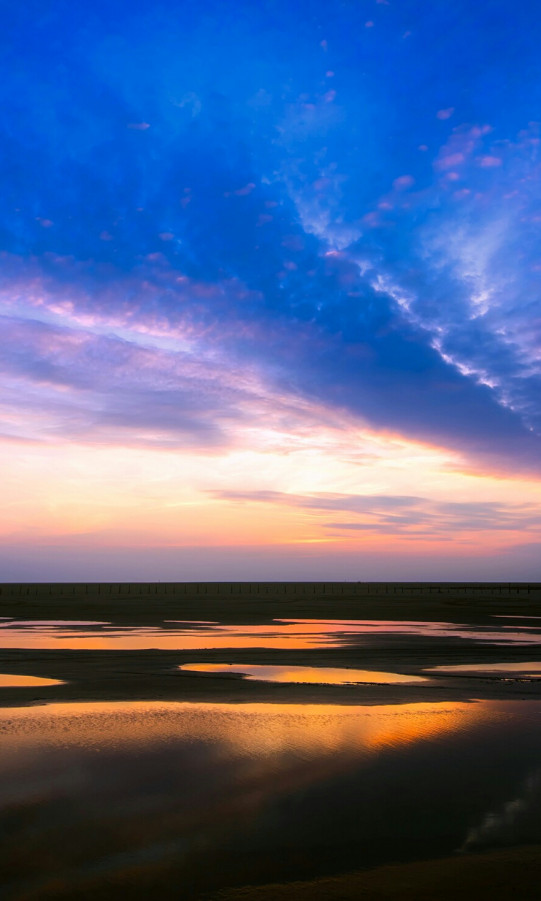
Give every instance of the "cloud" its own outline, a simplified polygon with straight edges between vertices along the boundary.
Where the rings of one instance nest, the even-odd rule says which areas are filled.
[[[397,190],[401,191],[406,189],[410,187],[415,183],[415,179],[410,175],[404,175],[397,178],[393,181],[393,187]]]
[[[83,329],[59,327],[37,321],[4,319],[2,324],[5,343],[0,361],[4,379],[3,410],[16,413],[21,425],[15,433],[24,438],[39,437],[41,441],[61,438],[98,442],[114,441],[172,446],[226,446],[231,443],[233,426],[251,418],[248,407],[261,400],[254,382],[251,386],[229,370],[223,362],[198,353],[154,346],[137,335],[139,341],[108,335],[93,334]]]
[[[483,155],[478,160],[479,165],[483,168],[492,168],[501,166],[503,162],[501,158],[496,156],[490,155]]]
[[[541,510],[536,503],[513,504],[498,502],[441,502],[430,498],[400,495],[352,495],[323,493],[315,495],[300,495],[274,491],[245,491],[227,490],[211,493],[222,500],[243,503],[260,503],[285,505],[321,513],[330,511],[350,514],[352,518],[346,521],[325,522],[324,527],[334,532],[369,531],[375,534],[435,537],[468,532],[531,531],[535,533],[541,530]]]
[[[323,39],[318,11],[307,16],[304,7],[258,5],[232,20],[211,2],[204,26],[194,12],[157,17],[144,6],[83,20],[53,2],[50,17],[28,24],[15,9],[6,24],[1,177],[7,189],[0,217],[3,295],[11,321],[6,337],[6,371],[28,385],[30,407],[38,385],[42,404],[58,412],[60,390],[71,391],[72,411],[57,428],[92,436],[113,425],[195,436],[202,442],[224,441],[229,423],[247,414],[240,384],[256,370],[260,390],[328,410],[343,410],[376,428],[459,450],[482,467],[539,470],[541,456],[539,259],[537,235],[539,129],[531,119],[537,105],[531,76],[538,59],[537,29],[517,11],[502,50],[492,15],[461,2],[419,18],[408,4],[399,22],[392,10],[372,29],[361,61],[350,6],[326,12]],[[13,305],[28,308],[58,332],[38,337],[29,314],[15,331]],[[64,35],[61,66],[50,50],[58,26]],[[157,347],[168,339],[180,342],[181,355],[173,362],[175,351]],[[229,367],[236,373],[237,386],[219,389]],[[140,349],[142,334],[157,350]],[[439,47],[428,39],[434,32],[443,36]],[[470,38],[464,51],[464,21]],[[400,42],[406,22],[410,38]]]

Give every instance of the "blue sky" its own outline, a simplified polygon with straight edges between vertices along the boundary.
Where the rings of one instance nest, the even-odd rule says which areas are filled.
[[[541,18],[534,2],[315,2],[199,3],[97,2],[83,6],[45,0],[3,6],[0,167],[0,311],[3,332],[0,436],[8,459],[25,454],[25,467],[12,473],[25,498],[33,497],[51,465],[56,474],[50,498],[15,504],[4,541],[24,549],[76,540],[109,546],[216,546],[218,524],[234,521],[239,505],[257,521],[263,507],[299,509],[295,497],[311,497],[307,510],[328,509],[328,497],[422,497],[423,522],[447,527],[448,503],[471,503],[469,521],[455,517],[456,558],[479,530],[478,504],[493,504],[488,531],[501,531],[512,499],[527,508],[505,547],[523,547],[521,532],[534,530],[541,474],[541,251],[540,246]],[[106,451],[114,447],[128,459],[148,453],[138,484],[144,496],[167,454],[187,461],[183,489],[222,507],[212,527],[190,499],[195,527],[177,536],[152,525],[136,539],[115,519],[115,501],[106,502]],[[274,479],[256,477],[274,466],[269,457],[250,460],[248,488],[238,463],[217,482],[213,474],[241,452],[294,457],[299,437],[318,446],[323,429],[328,437],[319,479],[304,485],[305,457]],[[364,440],[378,443],[378,455],[388,460],[393,441],[404,445],[404,485],[335,473],[336,459],[348,462]],[[357,519],[363,500],[340,531],[349,553],[362,553],[361,532],[383,541],[382,523]],[[442,458],[430,470],[467,473],[461,487],[434,476],[430,493],[415,457],[421,447]],[[104,498],[96,521],[86,498],[92,447],[103,453],[97,493]],[[293,531],[284,544],[327,540],[329,520],[303,537]],[[276,522],[255,544],[283,547]],[[476,553],[499,553],[483,529]],[[232,541],[239,552],[251,543],[247,524]],[[206,458],[210,478],[194,474],[193,457]],[[50,520],[54,504],[77,507]],[[79,474],[66,484],[66,459]],[[398,559],[392,522],[387,537]]]

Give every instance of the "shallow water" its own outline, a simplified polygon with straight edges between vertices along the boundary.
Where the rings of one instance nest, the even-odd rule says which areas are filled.
[[[378,637],[423,637],[437,640],[450,638],[503,645],[524,644],[536,645],[541,643],[541,628],[527,625],[501,626],[470,626],[455,623],[360,620],[352,621],[307,619],[297,620],[281,620],[261,625],[227,625],[218,623],[169,621],[155,627],[121,626],[98,622],[13,620],[0,623],[0,648],[67,650],[141,650],[145,649],[180,650],[243,648],[289,650],[341,647],[350,644],[361,645]]]
[[[416,676],[389,672],[414,647],[418,667],[430,653],[432,661],[475,659],[481,645],[505,646],[502,656],[536,655],[520,649],[541,642],[541,626],[516,620],[476,627],[457,623],[315,620],[276,620],[263,626],[171,621],[153,627],[121,626],[103,622],[3,620],[0,624],[0,648],[59,651],[164,649],[191,652],[167,664],[159,678],[194,683],[179,678],[176,663],[185,671],[239,678],[238,700],[242,699],[243,679],[333,685],[363,682],[398,685],[385,706],[303,704],[139,702],[55,703],[0,709],[0,895],[8,901],[57,901],[62,898],[196,899],[223,886],[311,878],[395,861],[420,859],[498,846],[541,842],[541,701],[451,701],[447,681],[435,675],[489,676],[523,697],[527,687],[502,684],[510,678],[534,680],[541,675],[541,662],[479,663],[433,667]],[[369,665],[369,652],[376,647],[379,670],[299,665],[307,656],[283,655],[281,664],[209,663],[197,650],[270,649],[256,660],[274,661],[271,650],[353,649],[334,658]],[[0,687],[43,686],[42,700],[57,680],[0,674]],[[433,686],[435,703],[408,703],[418,682]],[[131,671],[129,654],[117,666],[120,679]]]
[[[521,662],[485,663],[472,663],[456,665],[442,665],[426,669],[426,673],[431,673],[475,675],[504,675],[511,674],[520,675],[529,678],[541,678],[541,662],[537,661],[531,662],[519,661]]]
[[[422,858],[501,845],[541,841],[541,702],[492,702],[416,704],[365,708],[315,705],[140,703],[59,704],[0,711],[0,828],[4,837],[0,853],[5,897],[9,901],[33,890],[32,897],[60,898],[59,886],[74,897],[109,886],[113,897],[195,898],[220,886],[309,877],[392,861]]]
[[[61,680],[51,679],[26,675],[0,674],[0,688],[24,687],[42,687],[59,685],[64,684]]]
[[[318,667],[238,664],[208,663],[190,663],[182,665],[178,668],[185,671],[228,675],[235,674],[260,681],[294,684],[307,683],[325,685],[340,685],[364,683],[373,684],[410,684],[429,681],[426,677],[387,672],[381,672],[348,668]]]

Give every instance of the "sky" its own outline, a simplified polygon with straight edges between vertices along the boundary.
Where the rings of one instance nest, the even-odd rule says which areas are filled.
[[[0,463],[3,474],[0,561],[4,581],[340,579],[355,580],[541,580],[541,54],[541,18],[536,0],[345,0],[331,4],[322,0],[179,0],[97,0],[83,5],[61,0],[0,1],[2,76],[0,83]]]

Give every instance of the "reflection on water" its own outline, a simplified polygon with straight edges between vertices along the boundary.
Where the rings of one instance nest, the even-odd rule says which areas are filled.
[[[41,687],[65,684],[60,680],[24,675],[0,674],[0,688],[25,687]]]
[[[233,625],[207,622],[166,621],[161,626],[121,626],[98,622],[68,621],[29,621],[13,620],[0,623],[0,648],[43,649],[141,650],[145,649],[182,650],[246,648],[296,650],[367,643],[378,637],[423,637],[433,639],[458,639],[479,641],[502,645],[515,644],[539,644],[541,640],[541,628],[520,625],[496,629],[492,626],[468,626],[457,623],[359,620],[355,621],[303,619],[298,621],[281,619],[267,624]]]
[[[541,662],[537,661],[531,662],[518,661],[520,662],[488,663],[475,663],[455,665],[441,665],[426,669],[426,672],[449,674],[465,674],[470,675],[489,674],[496,675],[514,674],[521,675],[527,678],[532,678],[541,677]]]
[[[541,748],[541,702],[495,702],[416,704],[364,708],[314,705],[143,703],[60,704],[0,711],[0,829],[4,837],[0,853],[6,899],[33,897],[62,898],[65,889],[74,897],[99,896],[106,885],[110,897],[189,899],[225,885],[303,878],[396,860],[445,855],[459,848],[541,840],[539,759]]]
[[[216,744],[227,756],[239,753],[243,756],[299,753],[314,758],[326,752],[367,751],[466,730],[494,718],[499,705],[481,702],[423,703],[364,707],[315,704],[279,704],[253,703],[238,705],[213,703],[161,702],[134,702],[54,703],[37,707],[0,708],[1,759],[12,751],[19,753],[28,748],[93,748],[143,748],[173,741]]]
[[[388,684],[409,684],[428,681],[426,677],[386,672],[345,668],[266,665],[205,663],[182,664],[179,669],[192,672],[223,674],[238,674],[255,680],[295,684],[300,683],[344,685],[353,683]]]
[[[516,614],[492,614],[493,618],[498,619],[511,619],[520,620],[524,619],[531,620],[540,620],[541,616],[532,615]]]

